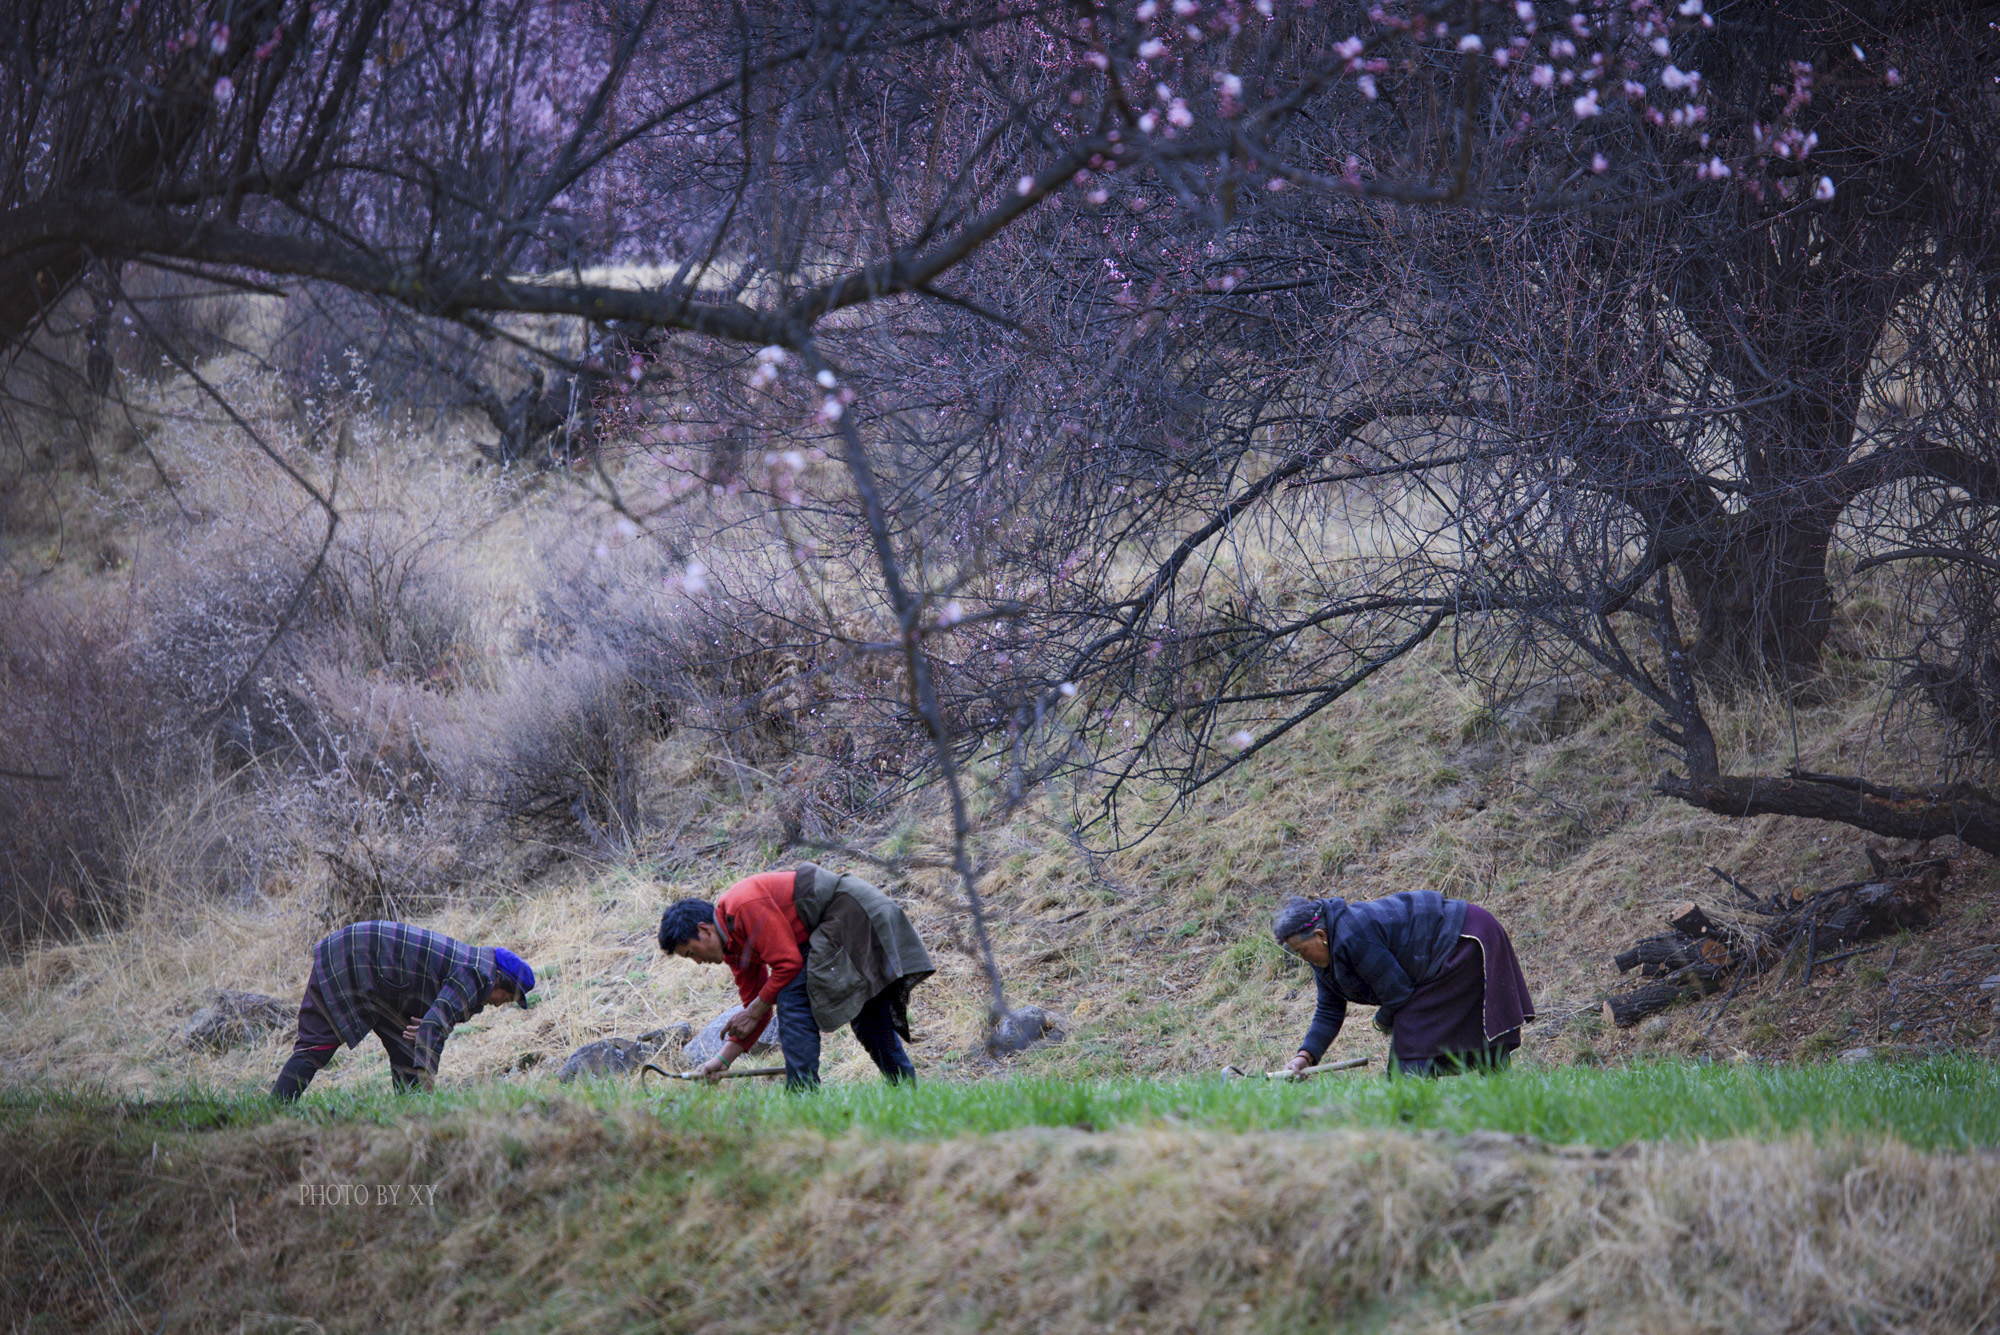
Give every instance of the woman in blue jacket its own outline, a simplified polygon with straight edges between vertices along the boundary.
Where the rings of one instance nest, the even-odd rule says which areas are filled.
[[[1426,890],[1399,892],[1374,901],[1350,903],[1343,899],[1287,899],[1274,918],[1273,929],[1279,943],[1314,967],[1318,999],[1311,1027],[1286,1070],[1297,1072],[1317,1063],[1342,1026],[1349,1003],[1376,1006],[1375,1027],[1391,1035],[1391,1073],[1433,1075],[1504,1066],[1520,1041],[1520,1025],[1534,1018],[1533,1004],[1508,935],[1498,921],[1482,907]]]

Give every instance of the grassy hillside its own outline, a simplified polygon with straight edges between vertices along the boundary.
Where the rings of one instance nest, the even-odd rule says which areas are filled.
[[[186,1050],[174,1031],[218,987],[296,998],[313,939],[354,916],[397,915],[521,951],[547,982],[531,1016],[482,1017],[453,1040],[448,1080],[534,1082],[582,1042],[710,1016],[732,998],[726,974],[659,957],[651,938],[662,905],[810,855],[866,870],[907,900],[942,964],[916,1001],[918,1066],[935,1077],[991,1072],[979,1042],[985,1003],[936,798],[831,762],[791,713],[740,711],[796,669],[748,639],[730,678],[644,679],[616,638],[643,632],[650,662],[673,658],[677,637],[729,632],[692,617],[654,538],[674,533],[671,510],[649,536],[604,504],[603,481],[466,472],[462,430],[353,412],[341,452],[305,434],[246,358],[212,362],[210,378],[246,403],[270,402],[263,426],[286,460],[338,496],[345,517],[327,557],[336,593],[293,647],[255,754],[160,750],[186,736],[196,688],[249,661],[272,598],[289,594],[324,533],[314,507],[272,466],[251,463],[199,390],[174,378],[128,388],[141,430],[82,469],[51,464],[43,475],[54,542],[11,528],[12,643],[44,647],[49,668],[9,695],[15,738],[49,743],[49,765],[101,754],[100,782],[61,812],[124,869],[114,927],[97,927],[57,882],[37,934],[0,965],[0,1079],[92,1080],[118,1090],[263,1084],[281,1061],[284,1035],[216,1057]],[[1268,940],[1268,913],[1287,892],[1372,896],[1421,885],[1488,904],[1510,928],[1543,1011],[1522,1056],[1529,1063],[1597,1062],[1635,1051],[1737,1059],[1825,1056],[1854,1046],[1975,1047],[1990,1042],[2000,879],[1983,855],[1959,857],[1938,927],[1817,972],[1809,990],[1783,975],[1624,1033],[1604,1031],[1594,1006],[1619,980],[1608,959],[1690,895],[1725,902],[1713,865],[1762,890],[1848,881],[1865,868],[1856,831],[1769,818],[1732,822],[1654,797],[1645,705],[1608,682],[1580,678],[1554,727],[1510,729],[1436,649],[1384,672],[1131,848],[1105,857],[1082,853],[1054,799],[986,828],[974,844],[1010,998],[1056,1011],[1065,1036],[1014,1063],[1051,1076],[1189,1073],[1273,1064],[1290,1052],[1310,1010],[1310,977]],[[1922,718],[1875,714],[1883,665],[1867,656],[1875,606],[1865,596],[1844,608],[1829,675],[1810,701],[1746,695],[1715,710],[1722,747],[1749,768],[1890,769],[1921,741]],[[104,697],[152,702],[103,739],[20,731],[21,720],[96,708],[72,669],[90,655],[131,669],[100,684]],[[579,799],[630,812],[617,838],[560,824]],[[379,1052],[342,1056],[322,1083],[382,1081]],[[827,1053],[835,1079],[872,1073],[844,1035]],[[1342,1034],[1334,1056],[1380,1052],[1364,1024]],[[795,839],[821,839],[888,860],[888,871]],[[648,482],[647,463],[611,464],[626,494]],[[295,744],[309,714],[319,752]]]

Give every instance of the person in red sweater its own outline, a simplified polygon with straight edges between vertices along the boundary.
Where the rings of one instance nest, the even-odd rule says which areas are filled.
[[[735,882],[712,904],[700,899],[683,899],[666,909],[658,940],[662,951],[702,964],[725,964],[732,970],[744,1008],[725,1028],[722,1052],[698,1069],[705,1078],[714,1079],[760,1038],[775,1013],[789,1088],[806,1088],[819,1084],[820,1025],[808,993],[807,965],[813,934],[801,917],[796,899],[801,877],[813,871],[808,863],[802,872],[780,871],[757,874]],[[900,953],[895,965],[863,1001],[840,1015],[851,1015],[851,1030],[890,1083],[914,1080],[915,1070],[900,1039],[908,1036],[907,1001],[910,985],[931,973],[929,958],[910,959],[907,973]],[[863,952],[869,952],[869,920],[863,915],[846,935]],[[847,877],[838,883],[888,903],[874,888]]]

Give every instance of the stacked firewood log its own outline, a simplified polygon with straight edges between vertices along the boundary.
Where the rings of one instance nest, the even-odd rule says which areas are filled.
[[[1640,940],[1613,959],[1622,974],[1638,968],[1644,983],[1604,1000],[1603,1015],[1618,1027],[1627,1027],[1686,998],[1709,995],[1729,984],[1732,995],[1747,982],[1783,965],[1802,949],[1804,980],[1809,983],[1815,966],[1855,953],[1854,944],[1929,924],[1939,909],[1940,891],[1950,867],[1948,859],[1887,859],[1870,849],[1871,878],[1816,891],[1802,887],[1761,898],[1719,868],[1710,869],[1744,900],[1742,918],[1720,922],[1692,900],[1677,907],[1668,918],[1669,933]]]

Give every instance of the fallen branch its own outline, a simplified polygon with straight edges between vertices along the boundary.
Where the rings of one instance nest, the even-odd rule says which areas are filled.
[[[1266,1078],[1272,1080],[1301,1080],[1329,1072],[1353,1069],[1369,1064],[1371,1058],[1363,1056],[1329,1063],[1324,1063],[1309,1067],[1299,1071],[1281,1070],[1266,1073]]]

